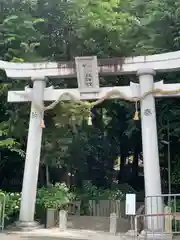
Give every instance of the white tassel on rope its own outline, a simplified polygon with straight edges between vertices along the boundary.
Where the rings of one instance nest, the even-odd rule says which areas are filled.
[[[90,126],[92,126],[92,120],[91,113],[88,118],[88,120],[87,124]]]

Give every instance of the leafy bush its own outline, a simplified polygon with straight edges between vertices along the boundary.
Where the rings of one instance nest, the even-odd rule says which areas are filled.
[[[36,200],[37,205],[38,205],[46,209],[49,208],[51,208],[59,210],[63,208],[66,208],[70,201],[72,201],[74,198],[74,194],[72,194],[66,184],[64,183],[60,184],[58,183],[53,186],[54,185],[52,185],[46,188],[44,187],[40,189],[38,189],[37,196],[37,202]]]
[[[46,188],[45,187],[38,189],[37,194],[36,207],[36,211],[41,212],[42,212],[42,209],[52,208],[55,209],[59,210],[67,207],[68,203],[74,199],[74,194],[72,194],[67,186],[63,183],[64,184],[56,184]],[[5,208],[5,219],[9,220],[10,219],[15,217],[19,214],[21,197],[21,193],[10,193],[4,192],[0,190],[0,193],[2,193],[2,195],[0,195],[0,201],[3,201],[3,195],[6,195],[5,199],[6,203]]]
[[[21,197],[21,194],[19,193],[7,193],[0,190],[0,198],[1,204],[4,200],[3,194],[5,197],[5,219],[9,220],[9,218],[19,213]]]
[[[20,205],[21,198],[21,194],[19,193],[6,193],[6,201],[5,214],[7,218],[8,218],[13,215],[19,213]]]
[[[89,200],[95,200],[98,204],[98,201],[103,200],[123,200],[125,196],[122,192],[118,187],[118,185],[115,185],[110,189],[97,188],[96,186],[92,185],[92,183],[90,181],[86,181],[82,189],[78,189],[74,188],[73,190],[76,194],[76,200],[80,200],[81,202],[81,215],[88,214],[89,214]]]
[[[97,201],[102,200],[122,200],[124,198],[124,194],[122,192],[118,187],[118,185],[114,185],[113,188],[109,189],[97,188],[97,187],[92,185],[89,181],[85,183],[83,187],[83,191],[79,192],[80,196],[78,196],[82,199],[95,200]]]
[[[117,185],[113,186],[112,189],[102,189],[92,185],[91,182],[86,182],[81,190],[75,188],[70,190],[65,183],[59,183],[52,185],[48,187],[44,187],[37,190],[36,209],[36,217],[38,220],[42,219],[42,215],[43,215],[46,209],[50,208],[58,210],[65,209],[67,208],[69,203],[75,199],[80,200],[82,204],[81,209],[81,214],[86,214],[89,210],[89,200],[96,200],[97,202],[100,200],[120,200],[124,199],[124,195]],[[6,196],[5,219],[14,219],[19,214],[21,197],[21,193],[7,193],[0,190],[0,193],[4,193]],[[0,196],[0,200],[2,199]]]

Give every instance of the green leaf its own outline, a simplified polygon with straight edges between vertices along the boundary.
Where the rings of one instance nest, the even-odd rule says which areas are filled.
[[[34,25],[35,24],[45,22],[45,19],[41,18],[37,18],[33,20]]]
[[[16,15],[11,15],[13,16],[10,16],[5,19],[4,19],[3,23],[5,24],[9,24],[8,23],[18,19],[20,18]]]
[[[28,20],[25,20],[24,23],[26,25],[23,25],[27,28],[33,29],[34,27],[33,26],[33,22]]]
[[[0,140],[0,147],[10,147],[14,145],[15,144],[15,140],[11,138],[8,138],[4,140]]]
[[[16,40],[16,37],[12,37],[14,36],[6,38],[7,39],[5,40],[10,42]]]
[[[24,59],[15,57],[12,57],[14,58],[10,61],[13,62],[24,62]]]

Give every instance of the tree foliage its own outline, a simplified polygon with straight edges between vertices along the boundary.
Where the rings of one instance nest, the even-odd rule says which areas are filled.
[[[22,62],[73,60],[75,56],[90,55],[96,55],[100,57],[119,57],[166,52],[175,50],[179,50],[180,10],[180,5],[179,1],[163,0],[108,0],[74,0],[70,1],[64,0],[11,0],[7,1],[1,0],[0,7],[0,58],[7,61]],[[92,109],[93,127],[87,125],[88,109],[82,110],[85,106],[60,103],[54,110],[45,114],[46,127],[43,138],[41,163],[49,166],[64,167],[77,176],[76,182],[87,178],[100,185],[108,186],[112,182],[114,161],[120,154],[122,167],[126,158],[130,152],[136,156],[142,151],[141,144],[140,122],[133,122],[134,105],[118,100],[106,102]],[[29,112],[29,104],[11,104],[6,102],[7,89],[22,89],[25,83],[18,80],[7,84],[2,83],[0,87],[0,123],[0,149],[18,152],[22,157],[18,161],[23,165],[23,153],[26,147]],[[157,100],[158,130],[160,139],[166,138],[166,123],[169,119],[171,129],[172,155],[172,166],[179,166],[179,152],[178,148],[180,128],[179,121],[180,112],[177,99]],[[122,77],[109,77],[100,79],[102,86],[127,85],[133,76]],[[67,88],[77,86],[74,79],[56,81],[49,79],[48,85],[54,84],[58,87]],[[169,82],[179,82],[179,72],[156,76],[157,80],[163,79]],[[164,167],[166,160],[165,146],[160,145],[161,152],[164,152],[162,163]],[[8,81],[2,71],[0,77],[1,81]],[[95,181],[98,175],[100,180]],[[172,174],[177,175],[177,171]]]

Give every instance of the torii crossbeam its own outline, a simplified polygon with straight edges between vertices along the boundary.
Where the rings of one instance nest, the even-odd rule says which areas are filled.
[[[30,78],[33,82],[33,89],[26,88],[25,91],[9,91],[8,96],[8,101],[13,102],[25,102],[29,100],[23,95],[26,94],[33,100],[31,107],[31,112],[28,137],[24,175],[22,193],[22,197],[20,213],[20,220],[21,226],[34,226],[34,209],[35,205],[40,156],[42,129],[39,123],[43,116],[43,112],[37,110],[33,102],[42,107],[44,101],[55,101],[63,92],[68,92],[72,94],[78,99],[85,100],[98,99],[104,96],[104,95],[113,88],[99,88],[99,75],[117,75],[131,73],[135,73],[138,75],[140,84],[131,83],[130,86],[118,87],[114,87],[128,98],[141,99],[141,113],[142,133],[143,151],[144,165],[145,187],[146,197],[151,196],[161,196],[161,186],[158,145],[156,119],[155,102],[154,97],[163,97],[168,95],[164,95],[162,91],[169,91],[169,96],[180,97],[179,91],[173,91],[180,88],[180,84],[163,84],[163,81],[154,84],[153,77],[156,71],[171,71],[180,69],[180,51],[177,52],[148,56],[143,56],[116,60],[116,64],[108,59],[109,63],[103,64],[99,59],[98,63],[96,57],[77,57],[74,66],[72,63],[61,65],[57,63],[41,63],[37,64],[27,63],[14,63],[0,62],[0,68],[5,70],[8,77],[13,78],[27,79]],[[65,77],[69,78],[77,76],[78,83],[78,89],[61,89],[45,88],[45,79],[48,77]],[[147,201],[146,210],[147,214],[152,214],[162,213],[162,200],[160,197],[153,202]],[[156,218],[153,225],[151,219],[148,222],[148,228],[158,230],[163,228],[162,221]],[[157,88],[161,91],[152,94],[152,90]],[[151,92],[145,97],[141,98],[147,92]],[[64,100],[68,100],[66,97]]]

